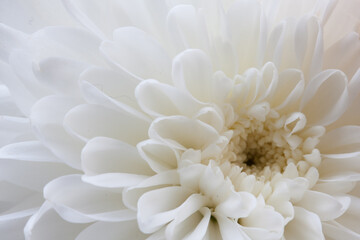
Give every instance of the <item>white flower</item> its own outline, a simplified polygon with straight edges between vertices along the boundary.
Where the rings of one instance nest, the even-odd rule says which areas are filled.
[[[247,0],[225,1],[218,0],[202,1],[97,1],[63,0],[63,4],[29,1],[31,8],[22,7],[22,1],[1,4],[0,49],[0,114],[0,178],[0,235],[5,239],[55,239],[292,239],[360,239],[359,185],[360,115],[357,104],[360,99],[360,78],[359,1],[265,1]],[[78,23],[71,19],[68,13],[74,16]]]

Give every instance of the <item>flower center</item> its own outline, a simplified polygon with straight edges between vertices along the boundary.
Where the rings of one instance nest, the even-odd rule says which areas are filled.
[[[300,113],[293,113],[285,116],[281,116],[276,112],[271,110],[261,118],[255,118],[244,113],[230,128],[233,132],[232,138],[220,157],[220,163],[230,162],[233,166],[241,167],[241,172],[245,172],[248,175],[255,175],[258,179],[269,180],[277,173],[283,173],[289,163],[305,166],[304,171],[314,165],[310,159],[320,158],[318,151],[314,151],[320,135],[316,136],[316,129],[306,128],[306,119],[304,115]]]
[[[233,137],[230,142],[227,151],[230,156],[228,160],[242,168],[244,172],[258,176],[263,175],[263,171],[281,172],[286,165],[286,160],[285,153],[288,153],[286,146],[284,147],[276,143],[274,139],[278,133],[277,129],[274,126],[272,119],[264,122],[252,119],[250,122],[246,121],[240,121],[235,124],[233,129],[234,133]]]

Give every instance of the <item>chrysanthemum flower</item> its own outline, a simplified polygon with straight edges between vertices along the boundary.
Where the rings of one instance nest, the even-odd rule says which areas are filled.
[[[359,1],[289,1],[223,0],[197,1],[115,1],[64,0],[50,5],[44,1],[28,1],[26,7],[19,1],[1,3],[0,50],[0,104],[1,108],[0,167],[0,232],[2,239],[110,239],[267,239],[308,240],[326,239],[360,239],[359,225],[360,135],[360,78]]]

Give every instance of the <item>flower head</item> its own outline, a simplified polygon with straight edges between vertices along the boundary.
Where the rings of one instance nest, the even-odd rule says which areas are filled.
[[[104,3],[76,0],[63,0],[64,7],[83,27],[66,18],[47,18],[63,26],[45,27],[31,33],[24,33],[5,25],[1,25],[1,74],[2,78],[1,93],[2,121],[7,131],[1,141],[0,155],[2,190],[12,194],[4,201],[1,222],[18,230],[6,233],[11,238],[24,232],[27,239],[49,239],[64,231],[68,238],[91,239],[317,239],[360,238],[356,224],[360,216],[357,209],[359,204],[359,111],[356,104],[360,95],[360,57],[358,19],[351,9],[359,5],[359,1],[316,1],[297,1],[293,2],[244,0],[228,1],[215,0],[182,2],[172,1],[108,1]],[[349,18],[345,28],[340,28],[337,19]],[[9,17],[10,26],[16,26]]]

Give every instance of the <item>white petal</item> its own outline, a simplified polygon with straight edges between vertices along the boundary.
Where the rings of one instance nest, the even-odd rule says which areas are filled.
[[[196,114],[195,118],[211,126],[217,130],[219,132],[221,132],[223,130],[225,122],[225,118],[221,110],[217,110],[216,108],[212,107],[204,107]]]
[[[138,143],[138,142],[147,138],[147,132],[149,123],[133,115],[120,112],[107,108],[96,105],[84,104],[86,105],[81,105],[74,108],[66,114],[64,121],[64,125],[72,132],[81,139],[86,140],[99,136],[114,138],[134,145]]]
[[[277,87],[273,96],[270,100],[270,104],[277,110],[283,111],[290,111],[296,107],[303,92],[304,91],[305,83],[304,77],[301,71],[294,69],[290,69],[284,71],[280,73]]]
[[[177,216],[179,210],[178,207],[180,207],[190,195],[191,193],[180,187],[175,186],[171,187],[167,187],[147,192],[140,197],[138,204],[138,216],[139,227],[143,232],[148,233],[154,232],[160,229],[162,226],[171,221]]]
[[[360,126],[343,126],[338,128],[328,131],[320,138],[320,142],[317,147],[321,152],[323,154],[330,154],[334,155],[333,158],[337,154],[354,152],[358,152],[360,145],[360,141],[358,137],[360,133]]]
[[[142,30],[132,27],[123,27],[114,31],[114,42],[104,41],[101,46],[101,50],[110,61],[117,67],[125,71],[127,71],[143,79],[156,79],[165,83],[170,82],[171,74],[170,75],[171,67],[171,60],[167,54],[158,42]]]
[[[153,176],[148,178],[137,185],[133,187],[125,188],[123,192],[123,201],[126,206],[131,209],[136,210],[137,208],[139,198],[145,193],[154,189],[160,188],[160,187],[164,186],[168,186],[173,185],[171,186],[179,185],[180,181],[179,176],[176,170],[171,170],[169,171],[161,172]]]
[[[82,180],[87,183],[91,184],[95,186],[106,188],[119,188],[133,186],[139,183],[148,178],[148,176],[144,175],[135,174],[123,173],[103,173],[105,174],[100,174],[93,176],[88,176],[86,175],[82,176]]]
[[[295,216],[293,220],[289,222],[286,226],[284,235],[286,239],[297,240],[305,240],[303,239],[312,240],[325,240],[324,236],[322,232],[322,227],[320,219],[317,215],[302,208],[298,207],[294,207],[295,209]]]
[[[80,169],[80,153],[83,143],[69,135],[65,130],[63,126],[63,118],[67,111],[77,104],[76,100],[70,98],[58,96],[50,96],[42,99],[36,103],[32,109],[30,117],[32,123],[35,129],[35,133],[43,144],[52,151],[53,154],[72,167]]]
[[[0,221],[0,232],[2,239],[7,240],[23,240],[24,238],[24,236],[23,229],[28,219],[28,216],[25,217],[16,219],[15,219],[3,221]]]
[[[77,24],[67,12],[63,6],[61,0],[55,0],[51,3],[47,1],[41,2],[36,1],[38,0],[16,0],[9,2],[1,2],[0,9],[0,22],[3,23],[27,33],[30,33],[42,28],[50,25],[77,26]]]
[[[217,140],[219,136],[216,130],[210,126],[198,120],[191,119],[181,116],[173,116],[171,117],[165,117],[156,119],[152,124],[149,129],[149,137],[157,139],[164,140],[177,147],[186,149],[190,148],[197,149],[204,149],[210,144]]]
[[[13,71],[17,77],[19,82],[18,83],[14,83],[17,88],[22,88],[34,97],[38,99],[44,96],[49,95],[49,92],[38,80],[33,69],[34,65],[34,56],[25,50],[20,50],[16,49],[10,53],[9,59],[8,61]],[[15,90],[9,87],[13,85],[4,80],[4,82],[8,85],[10,90]]]
[[[222,190],[221,187],[224,187],[226,183],[224,177],[224,175],[220,169],[220,168],[216,167],[212,167],[212,166],[211,162],[204,170],[199,181],[199,188],[201,192],[205,195],[213,198],[213,201],[217,201],[217,205],[221,200],[225,200],[228,196],[227,195],[221,196],[220,196],[218,192]],[[228,194],[232,193],[231,192],[230,189],[223,189],[225,190],[229,190]]]
[[[155,140],[151,139],[140,142],[137,146],[139,153],[142,157],[149,165],[154,171],[159,172],[177,168],[177,164],[179,155],[175,150],[165,144]]]
[[[30,240],[43,239],[52,239],[56,240],[67,239],[74,239],[77,235],[81,231],[89,225],[87,224],[77,224],[68,222],[64,220],[51,208],[51,204],[49,202],[45,202],[41,207],[29,220],[26,224],[24,231],[26,239]]]
[[[277,212],[269,206],[263,207],[256,207],[253,212],[249,216],[245,218],[240,220],[244,230],[251,239],[257,239],[262,240],[269,239],[279,239],[283,235],[284,227],[284,218]]]
[[[360,154],[359,152],[353,154],[337,154],[325,155],[319,168],[320,177],[320,181],[326,181],[331,179],[335,180],[342,176],[345,178],[356,180],[356,179],[360,179],[360,167],[358,161]],[[346,155],[351,155],[347,157]]]
[[[0,159],[10,159],[27,161],[46,162],[59,162],[59,159],[58,159],[43,145],[38,141],[28,141],[24,142],[19,142],[11,144],[5,146],[0,149]]]
[[[244,231],[239,224],[235,221],[219,214],[214,214],[215,217],[218,223],[221,235],[223,240],[231,240],[236,239],[249,240],[251,239]]]
[[[312,79],[307,86],[304,93],[300,108],[307,118],[308,124],[321,125],[327,125],[337,120],[345,111],[348,104],[348,98],[347,79],[345,75],[341,72],[337,70],[325,70]]]
[[[27,35],[20,31],[14,29],[4,24],[0,24],[0,35],[2,36],[0,40],[0,57],[3,61],[7,62],[10,52],[14,50],[14,49],[18,49],[26,46],[26,41]],[[5,7],[0,9],[5,9]],[[3,16],[2,13],[1,16]]]
[[[253,211],[256,206],[256,199],[252,194],[245,192],[236,192],[232,189],[231,193],[226,200],[217,205],[214,211],[230,218],[242,218],[246,217]]]
[[[300,201],[295,204],[298,206],[300,206],[307,210],[317,214],[320,217],[321,221],[329,221],[337,218],[343,214],[348,208],[350,203],[350,199],[346,197],[335,198],[327,194],[319,192],[308,190],[310,191],[306,191],[303,197]]]
[[[30,140],[34,138],[31,130],[30,120],[26,118],[18,117],[2,116],[0,119],[0,146],[3,146],[7,144],[23,140]]]
[[[143,111],[155,117],[163,116],[178,115],[183,115],[191,117],[204,105],[194,99],[191,95],[172,86],[165,84],[160,83],[154,80],[147,80],[139,84],[136,89],[136,97]]]
[[[353,76],[358,69],[360,64],[360,47],[359,34],[354,32],[349,32],[345,37],[341,39],[330,47],[325,53],[324,60],[324,67],[327,69],[335,68],[337,69],[341,69],[349,78]]]
[[[98,222],[94,223],[86,228],[77,236],[75,240],[96,240],[100,239],[113,240],[125,240],[132,239],[141,240],[146,239],[146,235],[141,232],[138,228],[136,221],[127,221],[123,222],[116,223]]]
[[[37,100],[35,96],[26,89],[21,82],[21,80],[17,77],[13,71],[10,66],[2,61],[0,61],[0,72],[1,80],[5,83],[14,99],[14,101],[23,114],[28,115],[29,115],[30,111],[31,108],[36,101]]]
[[[356,184],[352,181],[325,181],[327,182],[320,181],[312,188],[312,190],[321,192],[326,193],[332,195],[341,195],[349,192],[353,189]]]
[[[58,93],[66,95],[71,95],[75,96],[79,95],[79,86],[78,79],[82,71],[86,68],[85,64],[70,60],[61,58],[48,58],[38,63],[34,68],[34,72],[41,83],[45,86],[49,87],[54,93]]]
[[[177,51],[181,51],[185,49],[191,49],[189,48],[198,49],[202,49],[207,50],[208,44],[207,33],[204,24],[201,20],[199,15],[200,15],[194,7],[190,5],[179,5],[172,8],[169,12],[167,18],[167,27],[173,42],[175,46]]]
[[[280,71],[291,68],[298,68],[298,65],[295,52],[294,50],[295,46],[294,39],[294,34],[296,23],[295,19],[288,19],[283,21],[276,26],[272,31],[268,40],[266,52],[265,57],[265,61],[270,61],[274,63]],[[278,2],[274,4],[278,5]],[[277,6],[271,6],[276,7]]]
[[[97,137],[90,140],[85,146],[82,151],[82,168],[87,175],[93,175],[105,173],[126,173],[144,175],[152,175],[153,173],[149,167],[146,163],[140,156],[135,146],[133,146],[121,141],[114,139],[102,137]]]
[[[50,57],[56,57],[70,59],[81,62],[90,63],[102,66],[104,65],[104,61],[100,54],[99,50],[100,40],[95,36],[84,29],[67,27],[54,26],[44,28],[31,35],[29,42],[35,60],[41,60]]]
[[[227,22],[230,34],[231,34],[232,45],[235,47],[239,60],[239,72],[241,73],[245,70],[251,67],[255,67],[259,65],[262,59],[258,59],[262,54],[257,52],[257,50],[261,51],[263,46],[264,42],[260,35],[261,27],[260,21],[261,15],[261,8],[259,3],[255,1],[243,0],[235,1],[230,7],[227,13]]]
[[[56,210],[63,218],[70,222],[87,223],[95,220],[110,221],[121,221],[135,218],[135,212],[126,209],[121,200],[122,199],[122,195],[120,191],[111,190],[97,187],[83,182],[80,175],[70,175],[61,177],[50,182],[44,189],[44,197],[49,201],[53,203]]]
[[[116,105],[123,107],[130,106],[138,110],[138,106],[136,103],[136,99],[134,95],[135,87],[139,84],[140,80],[130,75],[125,72],[117,72],[109,69],[97,67],[90,67],[81,74],[80,79],[80,85],[87,83],[89,83],[108,97],[115,101]],[[100,104],[103,102],[97,102],[90,96],[85,95],[85,96],[89,103],[96,103]]]
[[[204,235],[206,234],[209,223],[211,216],[210,210],[206,206],[199,211],[195,213],[184,221],[179,223],[175,221],[170,222],[166,228],[166,234],[169,239],[180,240],[180,239],[187,240],[203,239]]]
[[[306,79],[310,79],[319,73],[322,69],[323,51],[322,27],[320,22],[317,18],[313,16],[309,17],[305,16],[298,23],[296,29],[294,38],[295,40],[295,49],[298,62],[300,67],[303,71]]]
[[[13,100],[8,88],[3,84],[0,83],[0,114],[3,115],[15,116],[19,117],[23,115],[18,108]]]
[[[174,84],[177,88],[183,89],[187,89],[194,97],[201,101],[207,102],[211,100],[212,94],[217,89],[213,89],[213,79],[212,75],[213,71],[211,63],[208,57],[205,53],[200,50],[194,49],[188,49],[177,55],[173,61],[173,68],[172,77]]]
[[[128,17],[124,12],[121,7],[119,3],[115,1],[107,1],[106,4],[100,4],[96,1],[69,0],[64,0],[63,2],[68,11],[82,24],[90,30],[101,38],[105,38],[110,36],[115,28],[126,25],[130,24]]]
[[[328,239],[332,240],[341,239],[356,240],[360,238],[360,234],[356,233],[345,227],[340,224],[336,223],[330,223],[324,222],[323,224],[322,222],[324,234],[327,238]]]
[[[348,195],[348,196],[351,200],[350,205],[348,209],[342,216],[335,220],[341,224],[345,227],[354,232],[360,235],[358,224],[360,220],[360,198],[356,196],[352,196]]]
[[[67,174],[71,174],[76,172],[75,170],[62,163],[50,162],[45,162],[24,160],[0,159],[0,174],[2,179],[20,186],[31,189],[37,191],[41,191],[46,184],[53,179]]]

